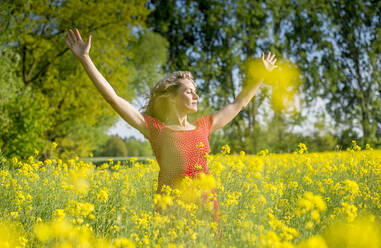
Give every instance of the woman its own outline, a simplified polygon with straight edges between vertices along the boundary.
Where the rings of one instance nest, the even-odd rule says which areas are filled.
[[[150,142],[160,167],[157,193],[161,193],[162,185],[174,186],[183,176],[196,177],[201,171],[209,175],[205,153],[209,152],[208,138],[210,133],[228,124],[250,101],[261,84],[261,80],[247,87],[236,97],[235,101],[213,114],[196,119],[195,123],[190,123],[187,117],[189,113],[197,112],[197,101],[199,97],[196,92],[196,85],[190,72],[179,71],[171,74],[161,80],[151,89],[150,97],[145,112],[141,113],[127,101],[118,96],[113,89],[96,68],[89,56],[89,52],[91,44],[91,35],[85,43],[77,29],[67,32],[65,43],[81,63],[94,84],[105,99],[125,121],[142,133]],[[262,52],[262,61],[266,70],[270,71],[277,67],[275,56],[269,52],[266,60]],[[213,220],[219,220],[219,205],[215,196],[214,205],[215,211]],[[205,201],[207,196],[203,195]]]

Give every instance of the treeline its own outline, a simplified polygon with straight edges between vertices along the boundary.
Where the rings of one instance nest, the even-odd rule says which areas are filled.
[[[236,150],[245,150],[251,153],[256,153],[264,147],[276,152],[284,152],[294,148],[294,144],[308,140],[311,148],[318,150],[342,149],[351,146],[352,140],[357,140],[362,147],[368,144],[374,147],[381,147],[381,14],[381,2],[364,0],[344,1],[337,0],[327,1],[292,0],[280,1],[215,0],[205,1],[166,0],[162,1],[151,0],[149,6],[152,11],[148,16],[147,23],[151,30],[162,35],[169,43],[169,60],[165,67],[167,71],[189,69],[200,79],[199,90],[204,97],[203,106],[211,108],[207,112],[219,109],[234,100],[245,77],[241,67],[247,58],[260,56],[261,51],[272,50],[281,61],[290,60],[297,65],[301,72],[300,98],[302,111],[295,113],[284,110],[274,112],[274,88],[264,86],[251,102],[231,124],[214,137],[215,147],[227,142]],[[314,119],[308,122],[310,126],[304,133],[295,134],[292,130],[303,125],[307,118]],[[267,115],[272,115],[264,123],[260,120]],[[318,107],[319,113],[312,112],[312,107]],[[269,108],[264,106],[269,102],[273,105]]]
[[[42,159],[52,156],[50,148],[53,142],[57,143],[58,157],[71,158],[75,155],[86,158],[93,151],[106,143],[109,137],[105,132],[117,121],[118,116],[102,97],[88,77],[80,64],[65,45],[65,34],[68,29],[78,28],[86,39],[90,33],[93,37],[90,55],[97,67],[119,95],[130,102],[161,77],[162,73],[160,65],[166,61],[167,53],[165,39],[145,28],[145,19],[150,12],[143,1],[108,0],[102,1],[43,0],[23,1],[4,0],[0,3],[0,152],[6,157],[18,157],[24,159],[38,151]]]
[[[92,152],[101,150],[111,138],[104,133],[117,121],[118,116],[101,96],[77,61],[64,44],[64,34],[70,28],[78,28],[85,39],[90,33],[93,37],[90,55],[98,68],[119,95],[129,101],[146,96],[150,87],[166,73],[178,70],[188,70],[194,74],[200,95],[199,116],[211,113],[232,102],[240,90],[245,78],[242,66],[248,58],[259,57],[261,52],[270,50],[276,54],[280,64],[287,59],[293,62],[301,71],[299,93],[301,110],[308,111],[291,112],[287,110],[274,111],[273,88],[264,85],[248,106],[228,125],[211,136],[212,151],[218,151],[221,145],[229,144],[234,152],[243,150],[249,153],[256,153],[266,147],[272,152],[285,152],[295,149],[295,144],[302,142],[313,150],[330,150],[349,147],[352,140],[357,140],[362,147],[369,143],[372,147],[381,147],[381,11],[381,2],[368,0],[342,1],[338,0],[326,1],[289,0],[283,1],[214,0],[210,1],[167,0],[135,1],[114,0],[94,1],[65,0],[61,1],[49,0],[17,1],[5,0],[0,2],[0,153],[7,157],[26,158],[38,150],[42,159],[51,156],[51,143],[56,142],[59,156],[69,158],[75,155],[86,157]],[[313,115],[312,127],[303,133],[294,131]],[[318,105],[320,112],[315,114],[308,109]],[[317,105],[318,100],[325,104]]]

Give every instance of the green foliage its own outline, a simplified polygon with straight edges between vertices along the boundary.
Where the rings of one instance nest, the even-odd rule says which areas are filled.
[[[30,87],[25,87],[17,75],[17,66],[20,62],[20,58],[17,53],[8,48],[4,48],[0,53],[0,112],[2,113],[0,117],[0,147],[4,156],[9,157],[14,156],[24,159],[33,154],[35,149],[39,150],[47,145],[43,132],[49,124],[48,113],[49,108],[47,99],[38,92],[34,92]]]
[[[269,32],[267,24],[269,6],[253,1],[221,1],[176,1],[177,5],[170,1],[151,2],[155,7],[148,17],[147,21],[154,31],[158,32],[168,39],[170,44],[169,51],[169,62],[166,66],[165,70],[180,70],[188,67],[200,82],[198,86],[201,97],[201,106],[207,110],[217,111],[234,100],[241,89],[239,83],[244,81],[243,65],[247,58],[258,57],[261,51],[268,49],[269,43],[264,41]],[[267,88],[263,88],[258,91],[254,100],[227,126],[221,132],[214,134],[210,142],[213,150],[218,151],[220,146],[229,143],[234,151],[244,150],[252,154],[258,151],[260,131],[258,120],[261,114],[258,110],[270,95]],[[238,77],[234,78],[235,72]],[[270,143],[266,141],[265,146]],[[201,115],[206,114],[202,111]]]
[[[144,1],[109,0],[105,1],[79,1],[75,0],[57,1],[36,0],[32,1],[7,1],[0,3],[0,57],[0,108],[3,112],[0,123],[1,129],[0,146],[6,156],[16,155],[25,156],[36,149],[46,158],[49,154],[50,142],[57,142],[59,155],[67,158],[75,155],[88,156],[89,152],[106,142],[107,137],[104,133],[117,119],[116,114],[100,95],[76,59],[64,44],[64,34],[70,28],[77,27],[85,40],[90,33],[93,37],[90,54],[96,66],[120,96],[131,101],[139,91],[134,89],[144,89],[160,76],[158,66],[165,60],[166,42],[159,36],[145,29],[144,21],[148,13]],[[148,56],[149,49],[155,52],[153,57]],[[144,59],[139,55],[147,54]],[[145,77],[139,80],[141,74]]]
[[[333,148],[336,141],[342,146],[348,146],[353,139],[360,140],[360,144],[381,145],[380,58],[381,45],[379,21],[381,4],[376,1],[256,1],[241,0],[237,1],[218,0],[208,1],[126,1],[122,0],[88,1],[69,0],[59,1],[48,0],[20,1],[5,0],[0,2],[0,112],[0,146],[5,156],[26,157],[36,149],[46,158],[49,154],[50,143],[54,141],[59,145],[57,150],[61,157],[88,156],[90,152],[105,144],[108,138],[105,132],[117,119],[116,113],[102,98],[84,71],[64,43],[64,34],[67,29],[77,27],[85,40],[90,33],[93,37],[90,54],[97,67],[114,88],[118,95],[130,101],[138,95],[145,95],[151,85],[160,78],[163,71],[190,70],[201,83],[198,87],[201,94],[200,104],[204,110],[196,115],[204,115],[221,108],[234,100],[241,87],[238,83],[243,81],[242,64],[247,58],[259,56],[260,51],[272,50],[280,60],[284,57],[296,62],[302,71],[304,100],[308,107],[313,105],[318,97],[328,100],[325,108],[334,121],[334,129],[325,133],[302,135],[315,138],[317,150],[324,146]],[[258,120],[264,115],[259,110],[271,95],[268,88],[262,87],[257,93],[255,98],[233,121],[211,140],[211,145],[216,147],[229,143],[233,149],[256,153],[262,148],[274,144],[274,150],[287,151],[286,143],[294,144],[299,136],[284,131],[290,127],[299,125],[304,117],[299,116],[286,123],[270,117],[263,127]],[[327,135],[329,145],[319,140]],[[286,118],[287,114],[282,113],[277,118]]]
[[[138,157],[153,156],[152,149],[149,142],[145,140],[146,141],[141,141],[133,137],[123,138],[123,139],[117,136],[110,136],[105,144],[106,145],[101,146],[93,152],[95,156],[116,156],[120,157],[125,156],[134,157]]]
[[[319,97],[327,100],[326,111],[335,122],[333,131],[338,142],[343,146],[347,146],[354,138],[362,144],[368,143],[374,146],[380,145],[381,122],[380,79],[380,53],[381,45],[379,20],[381,3],[374,1],[262,1],[264,2],[242,0],[236,1],[217,0],[211,1],[149,1],[152,11],[147,20],[149,26],[169,41],[169,63],[164,67],[168,71],[190,69],[201,82],[198,87],[201,94],[201,104],[204,108],[218,110],[233,100],[241,87],[233,82],[234,73],[242,80],[241,63],[250,57],[258,57],[260,51],[272,50],[280,60],[284,57],[294,61],[302,71],[303,107],[311,107]],[[262,142],[258,121],[261,114],[258,110],[269,96],[264,87],[257,92],[256,99],[249,104],[232,123],[223,129],[223,134],[219,134],[212,140],[213,144],[222,144],[227,137],[231,138],[229,143],[235,151],[245,147],[245,151],[257,153]],[[292,124],[284,125],[271,123],[273,129],[286,128],[299,125],[301,120],[306,117],[299,115]],[[271,143],[277,146],[285,137],[281,136],[275,137],[273,142],[266,142],[273,139],[270,129],[267,138],[262,138],[266,145]],[[308,135],[316,138],[319,144],[319,136]]]
[[[7,106],[7,113],[9,117],[9,122],[5,129],[1,131],[1,135],[3,144],[3,152],[8,157],[15,156],[24,159],[33,154],[35,150],[39,151],[50,144],[45,140],[44,131],[50,125],[48,101],[42,96],[31,91],[24,91],[19,94],[16,99],[12,99]]]
[[[139,51],[134,53],[128,63],[131,68],[129,71],[132,83],[131,85],[135,86],[134,91],[139,95],[149,94],[150,87],[152,87],[156,82],[162,78],[163,74],[161,67],[164,65],[167,60],[168,54],[167,56],[168,43],[162,36],[147,29],[146,29],[138,33],[138,39],[129,43],[130,49],[133,51]]]
[[[379,23],[381,2],[377,1],[329,1],[325,2],[319,1],[287,1],[287,5],[282,2],[277,10],[273,9],[272,16],[282,15],[280,19],[274,18],[276,26],[280,27],[274,31],[285,42],[281,49],[286,49],[296,60],[304,75],[304,84],[303,91],[307,93],[305,100],[310,105],[315,104],[315,100],[319,97],[327,100],[326,110],[335,121],[342,145],[349,145],[353,139],[359,140],[362,145],[368,144],[377,145],[381,142],[377,136],[377,130],[381,130],[380,73],[381,58],[380,53],[380,27]]]
[[[95,154],[98,156],[118,157],[124,157],[128,156],[128,150],[123,140],[118,136],[110,136],[105,146],[103,147],[102,152]]]
[[[147,140],[143,141],[141,141],[133,137],[128,137],[130,138],[125,138],[124,141],[128,151],[128,154],[131,158],[131,156],[138,157],[152,156],[153,154],[152,149],[150,144]]]

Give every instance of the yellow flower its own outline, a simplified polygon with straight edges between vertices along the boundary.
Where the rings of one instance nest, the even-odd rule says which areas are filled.
[[[117,238],[114,242],[114,246],[117,248],[134,248],[135,246],[134,242],[124,237],[120,237],[122,238]]]
[[[201,165],[196,163],[194,166],[194,168],[197,170],[195,171],[199,171],[203,169],[203,166]]]
[[[298,153],[301,154],[305,153],[307,150],[307,146],[303,143],[299,143],[298,148],[299,148]]]
[[[52,237],[53,236],[51,228],[48,224],[47,224],[42,223],[38,224],[33,227],[33,231],[38,240],[42,241],[43,242],[50,240]]]
[[[228,193],[228,198],[226,202],[226,205],[229,206],[237,205],[239,199],[242,194],[241,192],[230,192],[232,193]]]
[[[212,175],[208,175],[204,173],[200,173],[199,177],[196,180],[197,185],[198,183],[199,188],[203,190],[207,190],[215,188],[216,184],[214,177]]]
[[[197,238],[197,233],[193,233],[190,238],[193,240],[196,240]]]
[[[325,211],[326,209],[326,205],[324,201],[320,195],[314,195],[312,200],[314,204],[320,212],[321,211]]]
[[[108,201],[108,194],[106,190],[105,189],[101,189],[98,193],[97,195],[97,199],[99,199],[105,203]]]
[[[52,160],[48,159],[47,159],[44,161],[45,165],[50,166],[52,164]]]
[[[366,144],[366,150],[373,151],[373,147],[372,149],[371,146],[368,144]]]
[[[32,163],[34,161],[34,157],[33,156],[29,156],[27,161],[30,163]]]
[[[131,157],[130,160],[131,163],[133,163],[137,161],[139,159],[136,157]]]
[[[110,226],[109,231],[113,233],[115,233],[119,231],[119,227],[115,225],[111,225],[113,226]]]
[[[344,188],[345,190],[350,192],[353,195],[357,195],[359,192],[359,188],[358,184],[354,181],[346,179],[344,182]]]
[[[155,194],[154,199],[154,204],[158,206],[162,209],[164,210],[169,206],[173,204],[173,198],[171,196],[167,195]]]
[[[313,205],[311,201],[304,199],[299,199],[298,202],[298,206],[307,211],[311,210],[313,207]]]
[[[65,213],[64,209],[56,209],[53,213],[54,218],[59,219],[63,219],[65,217]]]
[[[81,218],[77,218],[76,220],[76,224],[81,224],[85,221]]]
[[[19,226],[19,225],[14,222],[4,222],[2,219],[0,222],[0,247],[7,247],[11,248],[16,247],[26,247],[27,239],[26,241],[24,237],[20,236],[22,231]]]
[[[150,241],[147,235],[144,235],[143,240],[142,240],[145,245],[149,245],[150,243]]]
[[[319,221],[320,220],[320,216],[319,211],[315,210],[314,209],[311,213],[311,218],[316,221]]]
[[[15,165],[19,162],[18,161],[17,157],[12,157],[12,159],[11,160],[14,165]]]
[[[225,145],[221,147],[223,155],[224,154],[230,154],[230,149],[229,145],[225,144],[227,145]]]
[[[354,221],[350,223],[340,222],[332,223],[326,230],[323,234],[326,241],[328,247],[362,247],[377,248],[381,246],[381,223],[375,221],[372,215],[366,215],[358,218]]]
[[[358,143],[354,140],[352,140],[352,150],[355,151],[361,151],[361,147],[356,144]]]
[[[201,142],[195,146],[197,147],[195,148],[203,148],[205,146],[203,142]]]
[[[297,245],[297,248],[327,248],[327,245],[324,239],[324,238],[319,235],[315,235],[304,241],[303,241]]]
[[[352,222],[357,216],[357,207],[355,205],[349,204],[345,202],[342,202],[342,211],[346,216],[348,222]]]
[[[314,223],[312,221],[308,221],[306,224],[306,228],[308,229],[312,229],[314,227]]]
[[[14,219],[18,219],[19,218],[19,214],[16,210],[15,212],[10,212],[11,217]]]
[[[54,150],[57,146],[57,143],[56,142],[52,142],[51,146]]]

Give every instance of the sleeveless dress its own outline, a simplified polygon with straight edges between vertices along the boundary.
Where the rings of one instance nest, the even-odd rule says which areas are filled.
[[[206,174],[210,174],[207,165],[207,161],[205,154],[209,153],[210,149],[208,140],[210,136],[210,131],[214,118],[213,114],[200,118],[196,118],[196,122],[197,128],[192,130],[174,130],[166,126],[158,119],[145,114],[142,114],[145,120],[145,125],[148,131],[149,137],[145,136],[149,141],[160,167],[160,170],[158,178],[158,187],[156,193],[159,194],[163,185],[168,185],[172,187],[173,185],[186,176],[193,178],[202,172]],[[219,206],[216,194],[214,189],[210,190],[216,199],[213,201],[215,211],[219,213]],[[204,204],[206,203],[207,195],[203,195]]]

